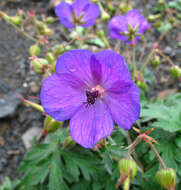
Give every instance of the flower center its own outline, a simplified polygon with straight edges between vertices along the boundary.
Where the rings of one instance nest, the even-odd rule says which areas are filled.
[[[90,91],[86,91],[86,93],[87,101],[85,103],[88,105],[86,106],[90,105],[93,105],[98,97],[101,98],[103,97],[104,90],[101,86],[97,85],[96,87],[91,88],[91,90]]]

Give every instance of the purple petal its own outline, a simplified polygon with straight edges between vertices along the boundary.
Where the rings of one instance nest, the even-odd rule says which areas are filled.
[[[116,53],[110,50],[105,50],[95,54],[95,59],[97,60],[97,64],[93,67],[91,67],[91,70],[93,74],[97,68],[97,73],[101,74],[100,73],[100,66],[101,68],[102,76],[100,85],[105,89],[109,89],[115,82],[120,80],[127,81],[131,80],[130,72],[129,71],[125,63],[125,61],[123,57]]]
[[[72,118],[70,122],[70,129],[71,135],[74,140],[81,145],[86,148],[91,148],[101,139],[109,135],[110,135],[113,130],[113,122],[106,105],[100,100],[96,100],[95,104],[93,105],[88,106],[84,105],[78,110]]]
[[[55,11],[56,14],[59,18],[62,24],[63,24],[67,27],[69,28],[73,28],[74,27],[72,15],[72,9],[71,5],[65,2],[62,2],[56,6]]]
[[[76,18],[79,18],[83,12],[87,9],[90,3],[89,0],[75,0],[73,4],[72,5],[73,10],[76,16]]]
[[[60,75],[54,74],[44,80],[41,90],[40,97],[42,105],[46,113],[48,114],[56,120],[61,121],[69,119],[80,106],[84,102],[86,101],[85,91],[84,88],[86,87],[84,83],[74,76],[73,76],[69,74],[64,74]]]
[[[128,31],[127,22],[125,18],[125,16],[121,16],[119,15],[114,17],[110,20],[109,25],[110,30],[113,29],[119,30],[121,32],[125,32],[126,33]]]
[[[106,93],[105,92],[104,100],[105,102],[108,106],[112,116],[113,120],[122,128],[126,130],[129,130],[132,126],[135,121],[139,118],[140,112],[140,93],[138,88],[134,82],[132,82],[132,86],[124,86],[126,87],[121,86],[120,88],[122,88],[119,93],[118,90],[115,94],[115,91],[111,92],[110,91]]]
[[[94,20],[94,24],[96,19],[100,14],[100,10],[98,6],[99,5],[94,4],[90,4],[86,11],[85,10],[84,15],[82,19],[80,20],[83,22],[89,23],[93,23]],[[86,25],[85,23],[84,27]],[[90,24],[89,25],[90,27]]]
[[[137,26],[140,26],[141,22],[140,24],[140,16],[142,16],[139,11],[140,10],[131,10],[130,12],[129,10],[125,16],[127,23],[134,29],[136,29]]]
[[[79,78],[87,84],[87,86],[92,86],[93,79],[90,71],[90,64],[91,56],[94,54],[89,50],[70,50],[62,55],[58,58],[57,63],[55,69],[57,74],[68,73],[73,75]]]

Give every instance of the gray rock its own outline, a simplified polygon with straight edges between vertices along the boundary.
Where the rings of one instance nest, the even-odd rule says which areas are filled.
[[[43,131],[43,130],[42,128],[34,127],[29,129],[22,135],[22,139],[25,147],[27,149],[31,147],[31,143],[34,137],[35,137],[39,138],[41,135]]]
[[[21,101],[16,95],[11,92],[6,95],[0,96],[0,119],[7,117],[12,116],[14,115],[18,106],[21,102]]]

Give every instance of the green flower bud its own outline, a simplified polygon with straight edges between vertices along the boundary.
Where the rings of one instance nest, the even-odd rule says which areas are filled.
[[[148,20],[151,22],[152,22],[161,17],[161,14],[158,14],[154,15],[152,14],[148,16]]]
[[[101,13],[102,20],[104,21],[108,21],[110,19],[110,15],[105,11],[103,10]]]
[[[114,6],[110,3],[107,3],[107,9],[110,11],[115,11],[115,10]]]
[[[119,161],[119,165],[118,166],[121,173],[132,178],[133,179],[136,175],[138,169],[136,164],[135,161],[126,159],[122,159]]]
[[[69,136],[65,139],[63,146],[63,148],[71,148],[77,143],[71,138],[73,137]]]
[[[49,52],[46,54],[46,58],[50,64],[51,63],[52,63],[56,60],[54,55],[52,54],[54,53]]]
[[[174,170],[175,169],[169,168],[165,169],[162,169],[157,172],[156,177],[156,178],[160,185],[166,189],[170,190],[171,188],[175,187],[176,181],[176,174]]]
[[[105,34],[103,30],[99,30],[101,31],[98,31],[97,36],[98,34],[98,37],[102,39],[103,38],[105,37]]]
[[[40,50],[41,51],[39,46],[35,44],[31,46],[30,46],[29,50],[29,54],[32,56],[38,56],[40,54]]]
[[[131,11],[132,7],[130,3],[122,2],[120,5],[119,9],[124,13],[127,13],[130,9]]]
[[[170,70],[171,75],[175,78],[177,78],[181,77],[181,69],[177,66],[172,66]]]
[[[176,20],[174,17],[170,17],[169,20],[170,23],[173,24],[177,21]]]
[[[138,80],[136,83],[139,88],[143,90],[146,90],[146,83],[143,81]]]
[[[48,24],[52,24],[54,20],[53,21],[53,17],[50,17],[46,18],[45,22]]]
[[[154,24],[155,27],[158,28],[161,26],[161,21],[159,20],[157,20]]]
[[[19,16],[13,16],[15,17],[11,17],[11,22],[15,25],[20,25],[21,23],[21,17]]]
[[[46,27],[44,27],[43,31],[43,35],[44,34],[47,36],[49,36],[53,34],[53,32],[50,28]]]
[[[157,67],[160,63],[160,57],[156,55],[157,56],[154,56],[153,60],[151,62],[152,66]]]
[[[58,129],[63,125],[63,122],[61,121],[57,121],[52,118],[53,117],[47,116],[44,123],[44,130],[45,130],[49,133],[54,132]]]
[[[162,5],[163,3],[164,5],[164,1],[166,0],[159,0],[158,3]]]
[[[32,62],[34,70],[38,73],[43,73],[44,72],[44,68],[48,66],[48,64],[49,64],[47,60],[42,58],[37,58],[32,61]]]

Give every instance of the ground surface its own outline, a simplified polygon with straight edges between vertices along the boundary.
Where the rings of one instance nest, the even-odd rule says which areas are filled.
[[[20,100],[16,97],[15,92],[20,94],[25,97],[30,96],[39,96],[39,91],[41,83],[41,77],[39,76],[29,69],[28,52],[28,47],[32,42],[24,38],[9,25],[2,20],[0,23],[0,183],[2,183],[5,176],[9,176],[12,178],[19,176],[16,170],[23,157],[25,150],[21,137],[24,132],[29,128],[34,127],[42,127],[43,117],[40,113],[22,105]],[[156,95],[165,90],[172,89],[179,90],[179,83],[170,78],[168,71],[169,67],[165,64],[162,64],[162,76],[160,72],[154,71],[155,75],[155,80],[157,84],[155,87],[150,88],[148,95]],[[177,47],[176,42],[181,41],[181,35],[179,28],[174,30],[165,37],[160,46],[167,55],[178,65],[181,61],[180,49]],[[41,3],[37,2],[33,4],[30,0],[19,0],[8,3],[0,4],[0,9],[11,15],[14,15],[18,8],[26,10],[30,10],[33,8],[41,12],[46,6],[48,2]],[[146,51],[149,49],[159,36],[160,35],[156,32],[148,35],[148,42],[145,50],[141,44],[139,47],[137,52]],[[137,9],[142,8],[138,2]],[[146,8],[150,8],[153,6],[149,4]]]

